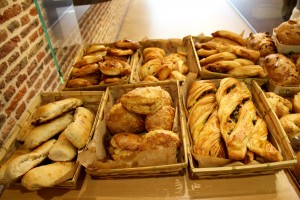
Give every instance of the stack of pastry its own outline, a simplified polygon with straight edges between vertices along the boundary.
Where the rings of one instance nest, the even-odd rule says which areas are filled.
[[[266,124],[258,115],[252,99],[251,93],[243,82],[240,82],[234,78],[225,78],[221,80],[218,90],[213,83],[208,80],[202,80],[194,82],[190,87],[187,99],[187,106],[189,114],[188,118],[188,122],[193,142],[193,153],[200,155],[228,158],[232,160],[240,161],[247,164],[253,160],[258,156],[263,158],[268,161],[280,161],[283,159],[280,153],[267,139],[268,132]]]
[[[51,187],[66,181],[73,177],[77,167],[76,162],[77,151],[85,146],[88,140],[92,127],[93,122],[95,117],[93,112],[83,106],[83,100],[76,98],[69,98],[49,103],[39,107],[34,114],[31,124],[26,129],[21,132],[23,135],[18,135],[18,140],[25,142],[1,167],[0,172],[1,179],[5,180],[6,184],[12,184],[20,179],[23,186],[29,190],[37,190],[43,187]],[[42,162],[47,164],[40,165]]]
[[[147,87],[137,88],[121,96],[121,98],[113,105],[105,119],[109,134],[112,136],[109,143],[109,152],[112,159],[115,160],[125,159],[139,152],[147,150],[153,150],[166,147],[172,147],[179,148],[180,140],[178,134],[173,132],[173,125],[175,114],[175,110],[173,106],[173,102],[170,94],[159,86],[155,87]]]
[[[67,83],[66,88],[73,88],[89,86],[103,84],[118,83],[128,79],[130,75],[131,71],[131,67],[128,62],[128,58],[140,47],[139,43],[131,40],[119,40],[109,46],[100,44],[92,44],[83,52],[83,56],[79,58],[74,62],[70,78]]]
[[[173,79],[174,80],[179,80],[184,81],[189,70],[187,64],[187,60],[186,55],[181,52],[173,53],[167,55],[164,49],[157,47],[148,47],[143,50],[143,59],[144,57],[143,63],[139,71],[139,76],[141,81],[160,81]]]
[[[265,78],[266,74],[263,69],[258,63],[259,59],[261,55],[260,51],[265,47],[267,51],[273,47],[268,48],[273,43],[261,42],[256,42],[262,38],[267,38],[267,35],[260,37],[257,35],[251,34],[249,39],[241,36],[233,32],[225,30],[219,30],[211,34],[212,38],[210,41],[202,43],[196,42],[195,46],[200,63],[201,67],[202,74],[206,76],[212,78],[226,77],[230,77],[243,78],[248,77]]]

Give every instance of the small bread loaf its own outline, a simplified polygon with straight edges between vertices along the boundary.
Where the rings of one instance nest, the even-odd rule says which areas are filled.
[[[45,123],[35,127],[27,136],[25,139],[24,145],[28,148],[32,149],[38,146],[44,142],[48,140],[65,129],[73,120],[73,115],[69,112],[70,113],[66,113],[59,117],[54,119],[47,123]]]
[[[300,113],[300,92],[296,93],[298,94],[295,94],[292,100],[293,110],[295,113]]]
[[[120,100],[122,104],[127,110],[140,114],[152,114],[159,110],[162,107],[163,103],[162,99],[163,95],[163,89],[159,86],[153,86],[151,87],[145,87],[137,88],[123,95],[120,99]]]
[[[49,151],[55,142],[56,141],[55,139],[51,139],[41,145],[35,149],[31,152],[20,156],[11,161],[7,167],[5,173],[5,181],[8,185],[14,182],[19,178],[22,176],[31,169],[38,165],[39,164],[47,158]]]
[[[77,107],[82,105],[83,103],[84,102],[80,99],[76,98],[68,98],[66,99],[65,99],[49,103],[45,105],[39,107],[34,114],[33,121],[34,124],[46,122],[47,121],[53,119],[58,116],[63,114],[64,113],[76,108]]]
[[[175,114],[175,110],[173,107],[169,106],[163,106],[162,108],[153,114],[151,115],[147,115],[145,119],[145,125],[146,129],[148,132],[150,131],[163,129],[164,130],[169,130],[171,131],[173,127],[173,123]]]
[[[24,187],[29,190],[32,191],[38,190],[44,187],[52,187],[59,184],[64,182],[72,178],[74,175],[76,168],[76,163],[71,161],[72,162],[55,162],[47,165],[43,165],[30,170],[23,176],[21,182]]]
[[[294,18],[282,23],[276,28],[275,29],[276,36],[279,42],[286,45],[300,45],[300,18]]]
[[[66,137],[63,131],[59,136],[57,140],[52,147],[49,152],[48,158],[53,161],[70,161],[77,156],[77,149],[72,144]]]
[[[258,33],[250,33],[249,37],[247,39],[247,47],[251,49],[256,50],[260,52],[260,56],[263,57],[270,54],[275,53],[277,53],[277,50],[274,42],[268,32],[262,32]]]
[[[95,116],[94,115],[90,110],[84,107],[78,107],[75,112],[74,117],[74,121],[70,124],[67,127],[64,132],[65,135],[70,142],[78,149],[82,149],[86,144],[88,140],[91,131]]]

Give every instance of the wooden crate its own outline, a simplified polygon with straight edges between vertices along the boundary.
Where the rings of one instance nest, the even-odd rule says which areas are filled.
[[[93,135],[95,128],[95,126],[100,114],[100,109],[102,101],[105,92],[101,91],[63,91],[61,92],[43,92],[35,98],[18,122],[15,126],[11,134],[4,144],[0,150],[0,163],[4,163],[12,154],[15,151],[22,145],[22,142],[18,141],[17,138],[23,127],[25,123],[31,123],[32,118],[38,107],[39,107],[48,103],[54,102],[60,100],[73,97],[78,98],[83,100],[83,106],[89,109],[95,113],[95,117],[92,129],[89,136],[89,140]],[[77,168],[73,176],[73,178],[59,185],[54,187],[60,187],[72,189],[76,189],[78,181],[79,176],[82,169],[82,165],[76,160]],[[0,180],[0,184],[4,184],[4,180]],[[15,184],[20,184],[20,181]]]
[[[160,165],[152,166],[141,167],[113,168],[100,168],[94,163],[100,162],[99,160],[95,160],[92,162],[88,161],[88,165],[92,166],[92,168],[86,166],[86,172],[94,178],[123,177],[139,177],[154,176],[177,175],[183,173],[188,163],[187,159],[186,142],[186,129],[184,126],[182,111],[181,97],[179,93],[179,83],[177,80],[176,82],[146,83],[129,84],[120,86],[113,86],[107,88],[101,110],[101,117],[99,118],[93,140],[94,144],[99,144],[108,139],[109,135],[108,130],[106,130],[105,120],[106,114],[109,110],[112,105],[124,94],[138,87],[159,86],[169,92],[173,100],[174,106],[176,109],[173,132],[178,133],[182,143],[181,146],[177,152],[177,163],[173,164]],[[99,158],[98,154],[105,152],[107,157],[109,157],[107,150],[107,146],[98,147],[94,147],[91,140],[91,149],[89,149],[93,155],[91,157]],[[83,157],[88,157],[84,155],[92,155],[87,151],[82,153],[89,153],[87,154],[83,154]],[[101,161],[105,163],[107,161]]]
[[[293,153],[291,153],[291,147],[288,140],[282,139],[283,137],[282,133],[274,125],[272,121],[274,119],[269,115],[270,110],[267,110],[265,105],[263,101],[266,101],[266,99],[262,100],[263,96],[262,97],[263,92],[257,82],[253,80],[250,85],[248,83],[247,85],[252,93],[253,97],[253,101],[255,104],[259,115],[266,121],[269,132],[268,139],[281,153],[283,157],[283,161],[277,162],[263,163],[250,165],[238,166],[211,167],[198,167],[197,161],[194,158],[192,154],[192,146],[193,144],[189,128],[190,127],[186,124],[188,136],[188,151],[189,167],[190,177],[193,179],[205,179],[226,178],[233,177],[250,176],[254,176],[274,173],[278,170],[284,169],[288,168],[292,166],[297,162]],[[218,88],[220,80],[211,80]],[[184,102],[185,118],[187,118],[187,111]],[[185,95],[183,99],[185,102],[187,93],[186,91],[182,93]],[[185,87],[189,88],[189,84]],[[186,122],[188,120],[183,120]]]
[[[276,83],[271,80],[269,80],[266,85],[268,90],[268,91],[273,92],[279,95],[284,96],[290,96],[299,92],[300,92],[300,85],[298,86],[280,86],[276,84]]]
[[[73,66],[70,66],[66,75],[66,77],[64,77],[64,83],[60,89],[60,90],[65,91],[105,91],[107,87],[115,85],[129,84],[130,76],[126,77],[122,77],[119,82],[115,83],[105,84],[94,85],[82,87],[70,88],[67,87],[67,82],[72,78],[72,74]],[[77,54],[75,58],[73,63],[74,63],[79,59],[83,57],[87,49],[93,45],[98,45],[95,43],[91,44],[83,44]],[[114,47],[114,43],[106,43],[100,45],[104,45],[107,47]],[[131,56],[130,56],[127,61],[130,65],[130,66],[134,66],[132,64]]]
[[[167,55],[172,54],[170,53],[185,52],[187,55],[187,65],[189,68],[189,73],[199,74],[198,73],[198,66],[196,57],[194,47],[192,44],[192,40],[190,36],[188,36],[182,39],[177,38],[169,39],[146,39],[139,42],[141,44],[141,48],[137,51],[137,53],[132,56],[131,61],[133,68],[130,79],[130,83],[138,83],[140,82],[139,71],[143,63],[143,55],[142,53],[145,48],[150,47],[158,47],[164,49]],[[167,81],[158,81],[161,82],[167,82],[170,80],[165,80]]]
[[[228,74],[212,72],[204,72],[199,61],[199,58],[196,51],[195,47],[195,43],[197,42],[200,43],[204,43],[209,41],[213,38],[210,36],[206,36],[203,34],[198,35],[200,36],[191,36],[191,45],[193,45],[194,47],[195,54],[198,61],[197,62],[197,66],[199,74],[200,79],[220,79],[228,77],[232,77],[236,78],[240,80],[243,80],[247,82],[251,82],[252,80],[256,80],[260,85],[268,82],[268,78],[264,78],[250,77],[249,78],[245,77],[241,78],[239,77],[235,77]]]
[[[300,150],[294,149],[293,149],[289,139],[285,131],[280,122],[280,121],[275,112],[272,108],[270,104],[267,100],[266,96],[264,92],[263,91],[260,95],[262,100],[264,101],[263,103],[265,112],[269,112],[268,118],[266,118],[266,120],[270,121],[268,122],[273,124],[273,128],[277,130],[275,131],[279,134],[277,139],[284,143],[281,145],[285,145],[285,149],[287,154],[289,154],[289,156],[295,156],[296,158],[295,154]],[[298,164],[298,169],[296,169],[297,167],[296,165],[292,166],[288,168],[288,172],[291,174],[292,178],[298,187],[300,188],[300,179],[299,175],[297,176],[296,170],[299,171],[299,162]],[[279,95],[286,99],[291,100],[296,92],[294,91],[289,93],[279,94]]]

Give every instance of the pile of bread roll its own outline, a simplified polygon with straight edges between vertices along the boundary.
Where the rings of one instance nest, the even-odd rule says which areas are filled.
[[[20,180],[23,186],[29,190],[37,190],[43,187],[52,187],[73,178],[77,167],[76,161],[77,151],[86,145],[91,132],[95,116],[93,112],[83,106],[83,101],[78,98],[68,98],[46,104],[39,107],[33,115],[31,123],[23,128],[22,135],[17,138],[23,142],[20,148],[16,150],[13,154],[0,168],[0,177],[5,183],[9,185]]]
[[[202,72],[210,74],[214,74],[218,78],[217,74],[223,74],[227,77],[245,78],[248,77],[262,78],[266,78],[267,74],[263,69],[259,62],[260,57],[266,55],[270,53],[276,52],[276,48],[270,36],[266,33],[262,33],[252,34],[247,38],[242,37],[242,36],[230,31],[224,30],[219,30],[212,33],[212,37],[209,41],[202,43],[196,41],[195,46],[201,67]]]
[[[239,82],[236,78],[229,77],[220,80],[219,89],[209,80],[201,80],[193,82],[189,89],[187,98],[188,122],[193,144],[193,155],[199,155],[224,158],[234,161],[238,161],[247,164],[254,160],[272,161],[282,161],[283,158],[280,152],[267,140],[268,136],[268,131],[267,126],[263,119],[257,113],[256,108],[253,102],[251,93],[244,82]]]
[[[129,57],[140,47],[139,43],[134,41],[125,39],[114,42],[111,46],[100,44],[93,44],[84,50],[82,57],[77,58],[73,65],[70,78],[67,82],[66,87],[69,88],[73,88],[84,87],[88,86],[99,85],[123,82],[127,80],[128,81],[131,71],[131,67],[128,61]]]
[[[108,147],[110,156],[114,161],[125,159],[141,151],[153,150],[168,147],[174,147],[179,148],[181,141],[178,134],[172,131],[175,114],[175,109],[170,94],[159,86],[149,86],[147,87],[142,87],[134,89],[121,96],[111,108],[105,119],[107,128],[109,132],[110,138]]]
[[[171,53],[167,55],[164,49],[159,47],[146,47],[143,51],[143,63],[139,70],[139,76],[141,81],[147,81],[154,82],[168,80],[177,80],[184,81],[189,70],[187,65],[187,61],[186,54],[182,52]]]

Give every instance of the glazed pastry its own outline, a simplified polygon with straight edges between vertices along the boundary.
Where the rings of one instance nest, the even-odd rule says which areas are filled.
[[[110,59],[112,60],[109,60],[99,63],[100,67],[100,70],[103,74],[111,76],[118,76],[116,75],[126,76],[130,75],[131,69],[131,67],[127,62],[115,59]]]
[[[149,76],[153,75],[151,76],[156,76],[158,72],[161,67],[161,60],[157,59],[153,59],[143,64],[140,69],[139,72],[140,79],[142,80],[146,77]]]
[[[104,45],[100,44],[93,44],[88,48],[87,49],[85,53],[85,54],[89,54],[101,51],[107,51],[108,48]]]
[[[66,85],[67,88],[74,88],[83,87],[92,86],[93,84],[90,80],[83,78],[75,78],[68,80],[68,81]]]
[[[80,68],[73,68],[72,71],[72,76],[82,76],[98,72],[99,70],[99,65],[96,63],[91,64],[85,65]]]
[[[123,107],[121,103],[116,103],[110,110],[105,120],[106,120],[106,125],[111,135],[118,133],[126,132],[131,133],[136,133],[134,134],[142,133],[145,129],[144,121],[142,117],[142,116],[139,115],[135,113],[129,111]]]
[[[246,46],[246,39],[239,35],[233,32],[225,30],[219,30],[211,34],[214,37],[220,37],[228,39],[233,41],[237,43],[242,46]]]
[[[101,77],[101,74],[99,70],[98,71],[98,72],[91,74],[85,75],[78,77],[73,76],[71,80],[76,79],[85,80],[89,82],[90,84],[94,85],[98,85]]]
[[[231,60],[233,61],[227,60],[220,60],[222,61],[218,61],[211,63],[210,63],[202,67],[209,71],[214,72],[222,73],[226,73],[233,69],[241,67],[241,64],[238,62]]]
[[[265,95],[269,102],[271,107],[274,111],[276,114],[278,118],[280,118],[286,115],[290,114],[290,113],[292,110],[292,104],[289,100],[282,97],[273,92],[266,92]]]
[[[236,59],[238,57],[235,54],[227,52],[220,52],[202,59],[200,61],[201,66],[204,66],[210,63],[213,63],[217,61],[232,60]]]
[[[159,70],[157,72],[157,76],[160,81],[166,80],[169,76],[172,71],[172,66],[174,65],[170,62],[168,63],[164,62],[161,66]]]
[[[133,50],[129,49],[125,49],[115,48],[112,47],[107,50],[107,55],[110,56],[129,56],[133,54],[134,53]]]
[[[207,80],[200,80],[192,83],[189,89],[188,95],[187,98],[187,109],[190,110],[196,102],[200,99],[205,95],[212,93],[216,93],[217,88],[216,87],[211,81]]]
[[[244,66],[241,66],[230,70],[226,73],[234,77],[242,78],[251,77],[265,78],[267,75],[264,71],[262,67],[259,65],[248,65]]]
[[[250,33],[249,37],[247,39],[247,48],[259,51],[261,57],[264,57],[270,54],[277,53],[277,49],[274,42],[268,32],[261,32],[259,33]]]
[[[173,123],[175,115],[175,110],[173,107],[169,106],[163,106],[162,108],[153,114],[149,115],[146,116],[145,121],[145,126],[147,131],[160,130],[160,129],[165,130],[169,130],[171,131],[173,127]]]
[[[277,85],[284,86],[290,86],[299,85],[300,83],[300,79],[299,70],[294,63],[285,56],[281,54],[271,54],[267,56],[266,56],[262,63],[264,63],[262,65],[266,70],[270,79],[274,81]]]
[[[121,96],[120,100],[123,106],[128,110],[135,113],[142,114],[152,114],[158,111],[163,105],[162,97],[163,95],[163,89],[159,86],[154,86],[150,87],[144,87],[136,88],[133,90]]]
[[[90,64],[99,62],[103,60],[103,56],[101,55],[94,56],[92,55],[87,55],[81,58],[76,61],[75,62],[73,65],[74,68],[81,68],[82,66]]]
[[[217,112],[217,108],[214,109],[214,110],[203,127],[198,136],[193,142],[194,143],[193,148],[193,152],[194,154],[210,156],[217,157],[226,158],[226,148],[222,140],[222,136],[221,135],[219,122]]]

